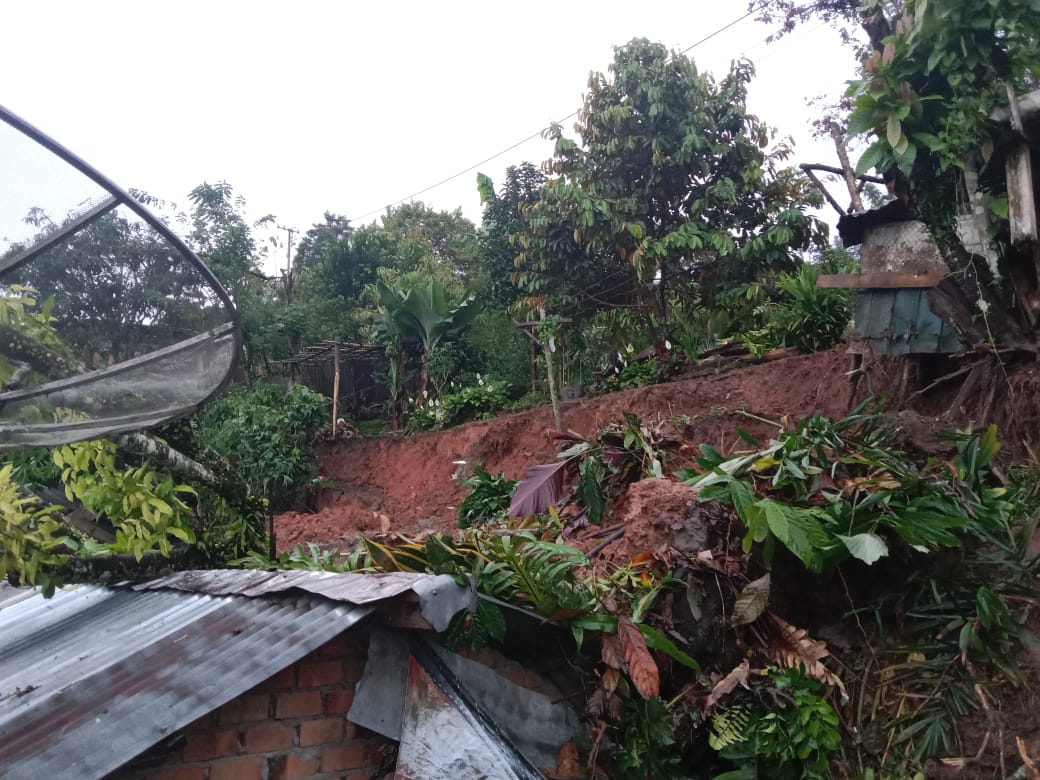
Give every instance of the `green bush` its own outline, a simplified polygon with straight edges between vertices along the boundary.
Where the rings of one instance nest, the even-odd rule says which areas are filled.
[[[842,340],[852,318],[853,298],[850,290],[817,287],[817,280],[820,274],[819,266],[805,264],[796,275],[782,274],[777,283],[781,298],[780,302],[766,304],[763,310],[766,320],[765,328],[747,333],[743,337],[746,344],[753,352],[758,353],[782,347],[795,347],[805,352],[828,350]]]
[[[408,427],[409,431],[421,431],[456,425],[475,419],[487,419],[509,405],[509,388],[506,383],[493,377],[481,377],[477,375],[477,385],[461,388],[454,392],[443,395],[439,400],[428,401],[414,409],[409,418]]]
[[[505,383],[509,392],[521,391],[530,385],[530,341],[504,311],[487,311],[479,315],[463,337],[462,343],[473,371],[485,375],[495,376]]]
[[[474,470],[474,475],[465,481],[465,486],[471,489],[471,493],[461,503],[458,510],[458,528],[466,528],[503,519],[508,508],[517,484],[516,480],[507,479],[502,472],[494,476],[478,464]]]
[[[658,383],[661,379],[656,360],[651,359],[627,364],[616,377],[607,378],[601,383],[600,388],[603,392],[611,392],[646,386]]]
[[[255,383],[247,387],[239,387],[209,406],[202,415],[199,433],[201,439],[225,458],[255,493],[267,497],[275,509],[288,508],[307,489],[316,472],[314,461],[315,436],[328,419],[330,400],[305,386],[297,386],[286,392],[271,384]]]

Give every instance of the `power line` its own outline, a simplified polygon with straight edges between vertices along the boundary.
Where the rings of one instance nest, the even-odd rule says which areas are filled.
[[[481,161],[424,188],[384,206],[372,210],[351,221],[357,223],[384,210],[411,200],[477,169],[481,166],[517,148],[542,135],[547,128],[543,128],[519,141]],[[743,15],[680,51],[683,55],[712,39],[753,15],[764,6],[765,2],[758,4]],[[553,124],[559,124],[578,115],[578,109],[558,120]]]

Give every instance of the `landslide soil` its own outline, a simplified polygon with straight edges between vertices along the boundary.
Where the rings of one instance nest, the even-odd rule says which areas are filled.
[[[321,474],[334,485],[321,491],[317,513],[286,513],[275,518],[278,550],[290,550],[299,543],[316,542],[324,546],[353,547],[360,535],[377,535],[388,529],[411,537],[426,531],[451,532],[455,524],[457,507],[468,491],[462,484],[476,464],[518,480],[529,466],[554,460],[560,446],[546,435],[553,425],[549,406],[422,435],[351,439],[331,443],[321,455]],[[697,452],[697,444],[708,443],[725,454],[747,445],[736,434],[739,428],[765,440],[783,416],[802,417],[817,411],[829,416],[843,416],[863,389],[849,380],[850,358],[841,347],[831,351],[738,368],[715,375],[682,380],[563,403],[563,426],[590,438],[608,424],[622,422],[624,412],[634,412],[647,423],[668,428],[671,439],[678,439],[665,464],[666,474],[684,466]]]

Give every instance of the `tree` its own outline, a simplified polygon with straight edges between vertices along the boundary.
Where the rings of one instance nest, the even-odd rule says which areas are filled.
[[[531,163],[525,162],[518,166],[507,167],[504,185],[500,193],[496,193],[492,180],[483,174],[478,174],[478,186],[483,206],[482,224],[479,237],[480,261],[488,280],[483,299],[506,307],[516,302],[523,294],[513,279],[517,271],[515,261],[519,251],[513,238],[529,227],[523,212],[538,200],[540,188],[547,182],[545,175]]]
[[[577,248],[600,280],[608,271],[626,294],[624,304],[601,298],[603,306],[628,306],[639,311],[649,330],[659,337],[668,332],[670,292],[678,287],[696,295],[701,306],[714,306],[724,286],[753,280],[764,269],[792,270],[799,262],[797,252],[822,234],[822,226],[804,211],[811,198],[805,178],[779,167],[791,152],[784,144],[769,152],[771,130],[746,110],[746,87],[754,72],[749,63],[739,63],[720,81],[699,72],[690,58],[638,38],[618,49],[607,74],[593,73],[576,126],[578,141],[567,139],[557,124],[547,134],[556,141],[555,154],[546,167],[554,178],[543,187],[539,201],[527,210],[528,229],[522,234],[520,259],[529,286]]]
[[[347,242],[354,229],[346,217],[330,212],[324,212],[324,223],[315,223],[304,235],[297,246],[293,264],[295,270],[299,271],[319,265],[330,252],[334,252]]]

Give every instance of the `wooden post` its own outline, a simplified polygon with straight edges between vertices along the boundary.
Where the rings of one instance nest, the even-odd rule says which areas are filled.
[[[334,346],[334,383],[332,405],[332,429],[333,437],[337,435],[338,407],[340,388],[341,375],[340,366],[340,350],[338,338]]]

